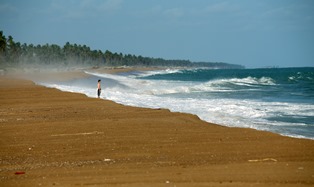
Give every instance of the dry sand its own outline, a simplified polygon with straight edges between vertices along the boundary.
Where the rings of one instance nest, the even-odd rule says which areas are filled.
[[[0,76],[0,182],[0,186],[170,186],[282,186],[314,186],[314,141],[310,140],[285,137],[271,133],[258,131],[250,129],[224,127],[202,121],[193,115],[178,113],[173,113],[163,109],[157,110],[131,107],[120,105],[110,101],[87,97],[80,94],[62,92],[55,89],[38,86],[30,81],[17,79],[6,76]]]

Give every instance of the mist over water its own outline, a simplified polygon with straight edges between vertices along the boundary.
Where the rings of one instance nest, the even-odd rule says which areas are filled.
[[[167,70],[144,72],[135,72],[123,73],[114,75],[110,74],[101,74],[85,72],[93,76],[86,78],[64,82],[52,83],[39,83],[46,86],[58,88],[59,90],[83,93],[90,97],[96,97],[96,86],[98,78],[102,79],[102,98],[112,100],[120,104],[151,108],[166,108],[176,112],[181,112],[194,114],[198,116],[203,120],[210,122],[232,127],[243,127],[269,131],[284,135],[295,137],[314,139],[314,68],[287,68],[285,69],[254,69],[232,70],[212,70],[204,69],[182,70]]]

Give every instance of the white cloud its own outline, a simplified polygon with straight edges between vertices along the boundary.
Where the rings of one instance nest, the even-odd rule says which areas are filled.
[[[16,13],[18,11],[17,8],[12,5],[8,4],[0,4],[0,10],[1,14],[5,12],[8,13]]]
[[[230,3],[226,1],[222,2],[220,2],[215,4],[211,4],[206,7],[205,6],[205,11],[209,13],[217,13],[226,12],[230,12],[238,10],[238,7],[237,6]]]
[[[0,2],[0,22],[5,19],[5,21],[15,21],[20,15],[20,11],[18,7],[10,2],[8,2],[1,4]]]
[[[108,0],[104,1],[100,0],[90,0],[70,1],[66,1],[66,2],[58,0],[54,0],[56,1],[53,1],[49,9],[50,11],[55,13],[61,17],[62,17],[66,19],[78,19],[91,17],[95,17],[105,13],[110,13],[117,10],[122,7],[123,1],[124,0]]]
[[[170,8],[172,9],[168,9],[164,11],[164,15],[168,16],[172,18],[179,18],[183,16],[184,14],[184,10],[181,8]]]
[[[301,2],[291,2],[289,3],[279,3],[275,4],[271,3],[265,4],[260,14],[258,14],[257,18],[263,25],[267,24],[267,30],[285,31],[308,30],[313,30],[314,16],[313,17],[314,4]]]
[[[123,0],[108,0],[103,3],[99,5],[98,9],[101,10],[108,11],[112,11],[120,9],[123,2]]]
[[[104,0],[106,1],[100,0],[81,0],[79,4],[79,8],[82,10],[87,10],[100,11],[98,10],[104,11],[102,10],[111,11],[116,10],[120,8],[123,2],[123,0]]]

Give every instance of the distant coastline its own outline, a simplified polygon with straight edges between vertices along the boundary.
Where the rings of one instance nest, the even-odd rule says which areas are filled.
[[[71,44],[68,42],[63,46],[52,44],[38,45],[15,42],[12,36],[8,36],[8,39],[0,30],[0,68],[4,70],[21,68],[28,69],[58,69],[60,70],[76,68],[94,68],[96,69],[100,67],[175,67],[198,68],[205,67],[203,68],[222,69],[242,69],[246,67],[240,65],[223,62],[192,62],[189,60],[174,59],[176,60],[167,60],[162,58],[144,57],[140,55],[118,53],[107,50],[105,52],[100,50],[93,50],[89,47],[85,45]]]

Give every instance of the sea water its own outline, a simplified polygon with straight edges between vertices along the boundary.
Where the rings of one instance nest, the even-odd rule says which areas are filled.
[[[231,127],[241,127],[274,132],[282,135],[301,138],[314,139],[314,68],[270,68],[268,69],[185,69],[149,71],[142,72],[138,71],[116,74],[106,74],[87,72],[91,77],[62,82],[51,82],[39,83],[46,86],[57,88],[64,91],[83,93],[90,97],[97,97],[97,80],[102,79],[102,93],[101,98],[111,100],[126,105],[150,108],[166,108],[172,111],[194,114],[203,120],[209,122]]]

